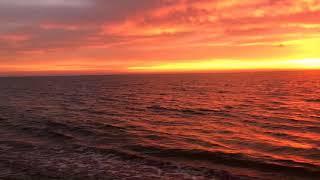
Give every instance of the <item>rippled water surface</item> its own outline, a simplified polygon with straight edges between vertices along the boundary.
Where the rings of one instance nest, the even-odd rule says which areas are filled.
[[[89,76],[69,77],[44,77],[0,78],[0,178],[40,178],[44,179],[65,178],[122,179],[193,179],[249,179],[253,178],[270,179],[320,179],[320,71],[302,72],[234,73],[218,74],[142,75]]]

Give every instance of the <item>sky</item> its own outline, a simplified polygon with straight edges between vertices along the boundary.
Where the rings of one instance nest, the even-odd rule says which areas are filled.
[[[0,0],[0,75],[13,74],[47,74],[64,73],[68,74],[113,73],[168,72],[271,69],[320,69],[320,53],[319,49],[320,41],[320,0],[152,0]]]

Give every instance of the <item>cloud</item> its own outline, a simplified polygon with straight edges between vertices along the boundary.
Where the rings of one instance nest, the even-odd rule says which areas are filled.
[[[40,0],[42,1],[36,0],[2,0],[0,3],[1,6],[5,6],[24,7],[85,7],[91,5],[90,0],[48,0]]]
[[[219,1],[205,0],[70,0],[1,0],[0,5],[0,63],[10,63],[17,65],[42,59],[42,62],[47,64],[67,61],[71,59],[81,59],[88,64],[94,58],[100,60],[95,62],[94,68],[100,63],[113,65],[117,63],[121,64],[124,68],[135,63],[140,66],[162,62],[174,61],[181,62],[187,59],[191,60],[204,59],[256,59],[277,58],[281,59],[295,56],[318,55],[313,48],[306,44],[307,39],[318,42],[320,31],[320,4],[318,0],[299,0],[295,1],[287,0],[223,0]]]

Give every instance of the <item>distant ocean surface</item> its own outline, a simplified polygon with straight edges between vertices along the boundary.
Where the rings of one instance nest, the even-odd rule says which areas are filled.
[[[57,77],[8,77],[0,78],[0,179],[172,179],[320,179],[320,71],[301,71],[299,72],[267,72],[165,75],[124,75]]]

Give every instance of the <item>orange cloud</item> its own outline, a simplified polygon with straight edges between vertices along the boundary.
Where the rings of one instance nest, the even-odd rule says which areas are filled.
[[[30,37],[26,35],[18,35],[11,34],[7,35],[4,35],[0,36],[0,40],[9,42],[10,43],[16,43],[24,41],[27,41]]]
[[[61,24],[47,23],[43,23],[45,24],[41,24],[40,27],[44,29],[49,30],[59,29],[66,30],[75,31],[81,29],[81,27],[75,25]]]

